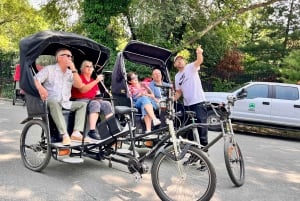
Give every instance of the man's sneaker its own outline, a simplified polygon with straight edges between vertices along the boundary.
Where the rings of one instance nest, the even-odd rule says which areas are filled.
[[[71,141],[80,142],[82,142],[83,138],[82,135],[78,136],[80,135],[76,135],[72,134],[71,137]]]
[[[91,139],[97,140],[101,140],[101,138],[99,134],[94,130],[90,130],[87,134]]]
[[[191,165],[196,165],[196,164],[199,160],[198,156],[191,154],[191,155],[188,159],[188,160],[183,163],[184,166]]]
[[[81,133],[77,131],[76,131],[72,133],[71,137],[71,141],[77,142],[81,142],[83,141],[83,137]],[[85,144],[86,143],[91,143],[91,142],[90,138],[86,137],[84,139]]]
[[[153,125],[154,127],[160,125],[161,123],[161,121],[160,120],[156,118],[157,119],[153,119]]]
[[[68,134],[63,134],[62,140],[62,144],[65,146],[70,146],[71,142],[71,140]]]

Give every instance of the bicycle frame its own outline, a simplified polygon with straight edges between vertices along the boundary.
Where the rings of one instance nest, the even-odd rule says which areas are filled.
[[[197,127],[206,127],[210,125],[211,124],[203,123],[195,123],[195,112],[191,111],[187,111],[185,112],[188,116],[188,118],[193,122],[190,124],[182,127],[177,131],[179,132],[183,132],[190,129],[192,126],[193,136],[195,140],[191,143],[201,148],[203,151],[207,152],[210,147],[212,146],[222,138],[226,136],[234,136],[233,128],[232,125],[230,117],[230,112],[235,100],[233,97],[230,97],[226,106],[222,105],[215,106],[208,102],[206,104],[207,108],[209,105],[220,119],[221,131],[221,133],[205,146],[201,146]],[[215,109],[218,108],[221,110],[223,108],[223,112],[219,112]],[[186,124],[188,120],[187,120],[183,123]]]
[[[136,159],[136,161],[134,162],[143,163],[145,159],[146,159],[154,154],[157,154],[161,152],[164,152],[164,148],[172,144],[174,146],[175,156],[175,161],[180,161],[184,156],[187,150],[187,149],[180,150],[180,143],[185,143],[187,147],[197,143],[180,137],[178,131],[175,131],[174,124],[175,112],[173,108],[173,97],[172,99],[173,92],[172,88],[168,87],[169,89],[169,97],[167,100],[167,113],[166,122],[167,126],[156,130],[150,133],[143,134],[138,136],[134,136],[133,128],[131,122],[134,120],[132,119],[134,115],[130,114],[126,114],[125,118],[126,124],[128,122],[130,135],[128,140],[130,141],[130,145],[133,153],[131,159]],[[135,142],[144,137],[151,135],[157,133],[166,133],[158,142],[155,146],[151,148],[148,152],[141,157],[137,157],[137,152],[135,146]],[[128,161],[119,159],[119,158],[110,157],[109,160],[128,165]],[[181,175],[182,173],[182,164],[178,162],[178,168]],[[144,173],[144,170],[137,170],[137,168],[135,172]],[[125,156],[124,154],[119,154],[117,155]],[[181,154],[179,156],[179,149]],[[126,156],[128,159],[128,154]],[[167,157],[172,157],[171,155]],[[141,177],[136,175],[135,175],[137,177]]]

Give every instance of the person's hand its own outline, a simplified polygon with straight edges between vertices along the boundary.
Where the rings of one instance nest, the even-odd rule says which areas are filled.
[[[43,87],[41,87],[43,86],[39,87],[38,91],[40,96],[43,101],[44,101],[48,98],[48,94],[47,90]]]
[[[101,74],[99,75],[97,75],[96,80],[98,82],[103,81],[104,80],[104,76]]]
[[[71,69],[69,70],[76,71],[76,69],[75,65],[72,60],[68,60],[67,62],[67,66]]]
[[[199,45],[196,50],[196,54],[202,54],[203,53],[203,49],[202,49],[201,45]]]

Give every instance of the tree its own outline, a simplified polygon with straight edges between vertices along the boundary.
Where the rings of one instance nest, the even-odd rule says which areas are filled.
[[[116,1],[104,0],[85,0],[83,3],[83,19],[82,19],[85,30],[88,36],[97,41],[104,44],[113,49],[117,46],[116,42],[114,39],[119,30],[113,30],[115,21],[114,18],[120,14],[128,12],[128,8],[130,4],[130,0],[125,0],[114,2]]]
[[[14,52],[18,50],[18,45],[21,38],[33,33],[39,30],[45,29],[48,27],[46,22],[44,20],[35,9],[34,9],[29,5],[28,1],[10,0],[1,0],[0,5],[0,27],[1,25],[0,34],[0,52]]]
[[[84,0],[49,0],[41,6],[40,11],[39,11],[44,18],[48,23],[50,29],[62,31],[73,31],[76,27],[77,31],[81,31],[81,30],[78,26],[79,21],[81,14],[82,16],[81,9],[81,5]]]
[[[290,83],[297,83],[300,79],[300,50],[294,50],[290,52],[290,54],[283,59],[283,64],[284,68],[281,68],[281,72],[283,81]]]
[[[186,41],[184,41],[184,44],[187,45],[194,43],[196,41],[206,34],[212,29],[216,27],[218,25],[229,19],[242,14],[248,11],[250,11],[261,7],[265,7],[279,1],[285,1],[283,0],[271,0],[261,3],[252,4],[252,5],[245,7],[241,4],[240,5],[241,6],[237,8],[235,5],[239,5],[240,4],[238,3],[234,4],[230,1],[217,1],[218,6],[220,3],[221,2],[228,2],[227,6],[234,9],[229,9],[232,11],[230,12],[229,12],[219,18],[215,20],[207,26],[206,27],[206,28],[200,31],[195,33],[195,35],[190,38]]]
[[[283,63],[282,62],[284,57],[292,50],[299,48],[299,28],[300,30],[299,17],[300,3],[293,0],[288,0],[288,1],[277,3],[269,7],[259,9],[255,12],[252,12],[252,20],[249,33],[244,44],[240,49],[247,55],[245,61],[245,69],[248,74],[256,75],[255,79],[257,80],[278,81],[293,82],[293,80],[289,81],[285,78],[281,80],[280,73],[285,72]]]

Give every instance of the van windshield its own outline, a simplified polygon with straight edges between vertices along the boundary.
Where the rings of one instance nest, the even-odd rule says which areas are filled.
[[[235,87],[227,92],[232,93],[239,89],[244,87],[245,86],[249,84],[249,82],[245,82],[247,83],[244,83]]]

